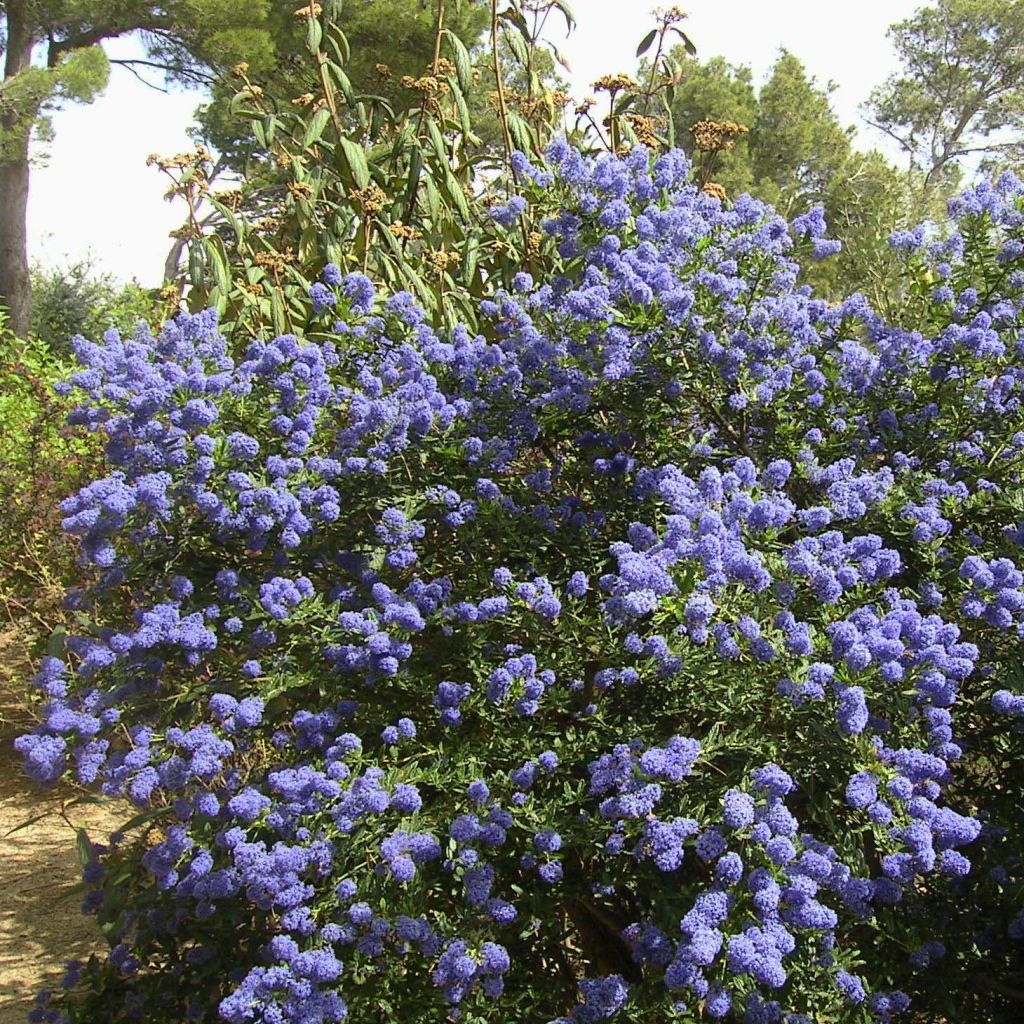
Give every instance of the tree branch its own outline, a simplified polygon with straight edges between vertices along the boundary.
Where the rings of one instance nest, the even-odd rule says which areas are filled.
[[[911,142],[900,136],[893,130],[882,123],[873,120],[861,114],[861,116],[866,124],[879,130],[900,144],[901,147],[908,153],[912,154],[915,148]]]
[[[136,24],[124,25],[105,24],[58,40],[51,40],[48,50],[47,62],[49,67],[54,67],[64,54],[72,50],[90,47],[108,39],[116,38],[137,31],[148,31],[173,30],[174,26],[172,20],[155,16],[142,23],[141,18]]]
[[[166,94],[169,90],[159,85],[152,83],[139,72],[133,65],[137,64],[153,68],[161,68],[164,66],[142,60],[118,59],[110,59],[109,64],[120,66],[125,68],[135,76],[141,83],[154,90]]]

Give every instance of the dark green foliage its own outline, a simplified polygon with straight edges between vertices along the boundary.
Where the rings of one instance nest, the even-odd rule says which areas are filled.
[[[129,334],[139,320],[152,321],[155,315],[155,303],[149,292],[134,282],[120,286],[112,275],[96,273],[90,260],[82,260],[63,269],[35,270],[32,277],[34,299],[30,335],[54,352],[67,352],[70,339],[77,334],[97,339],[111,326]]]

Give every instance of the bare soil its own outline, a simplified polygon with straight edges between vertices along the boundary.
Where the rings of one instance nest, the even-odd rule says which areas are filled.
[[[71,891],[80,882],[80,866],[76,844],[77,830],[84,829],[91,839],[104,839],[118,824],[116,809],[102,804],[82,802],[83,793],[65,785],[45,790],[23,773],[20,754],[11,746],[16,736],[32,728],[33,718],[27,683],[35,667],[29,653],[33,627],[29,624],[0,625],[0,1024],[23,1024],[39,990],[58,987],[66,960],[85,957],[106,947],[94,919],[80,913],[80,894]]]

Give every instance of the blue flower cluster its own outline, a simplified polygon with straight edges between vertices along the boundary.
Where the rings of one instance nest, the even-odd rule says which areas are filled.
[[[696,188],[682,152],[590,158],[556,141],[541,168],[517,156],[521,193],[491,211],[496,232],[536,221],[545,239],[545,269],[494,280],[480,331],[434,328],[408,293],[378,298],[367,278],[327,266],[311,297],[326,327],[312,338],[258,339],[231,356],[211,312],[179,316],[159,333],[76,341],[75,423],[104,436],[109,473],[64,503],[65,529],[78,539],[84,583],[67,598],[84,628],[40,667],[41,725],[16,743],[32,776],[47,784],[68,773],[143,810],[135,830],[94,851],[87,902],[116,942],[110,956],[68,976],[72,994],[39,1019],[87,1020],[89,985],[111,1019],[219,1019],[235,1024],[323,1024],[393,1015],[409,1023],[501,1017],[589,1024],[629,1011],[639,1019],[727,1019],[779,1024],[827,1018],[890,1021],[916,1003],[937,1020],[928,972],[937,935],[960,956],[1005,965],[1022,933],[1021,735],[1024,598],[1019,500],[1024,441],[1022,185],[1009,177],[954,202],[952,233],[931,245],[918,233],[893,239],[909,267],[946,282],[917,327],[889,324],[859,295],[828,304],[798,282],[804,236],[818,257],[833,251],[819,209],[792,224],[747,195],[726,206]]]

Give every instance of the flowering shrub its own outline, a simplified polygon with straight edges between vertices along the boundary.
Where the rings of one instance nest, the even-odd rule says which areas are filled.
[[[179,317],[158,335],[77,343],[76,422],[104,435],[111,471],[64,504],[65,528],[78,537],[92,575],[69,599],[89,626],[41,670],[45,722],[18,742],[32,774],[47,783],[69,772],[140,809],[127,832],[93,848],[87,901],[114,940],[109,959],[71,968],[65,994],[39,1006],[38,1020],[414,1021],[891,1021],[911,1007],[934,1019],[946,996],[991,1020],[1012,981],[1022,933],[1020,720],[1024,717],[1021,414],[1024,187],[1011,177],[959,199],[948,240],[898,239],[918,288],[904,325],[885,324],[859,295],[831,306],[796,285],[798,257],[831,252],[820,216],[788,224],[749,196],[726,208],[694,187],[680,152],[588,160],[559,142],[541,170],[519,160],[523,202],[543,213],[551,251],[482,303],[486,331],[437,334],[407,293],[378,299],[368,279],[327,268],[315,294],[324,340],[277,337],[229,358],[211,312]]]

